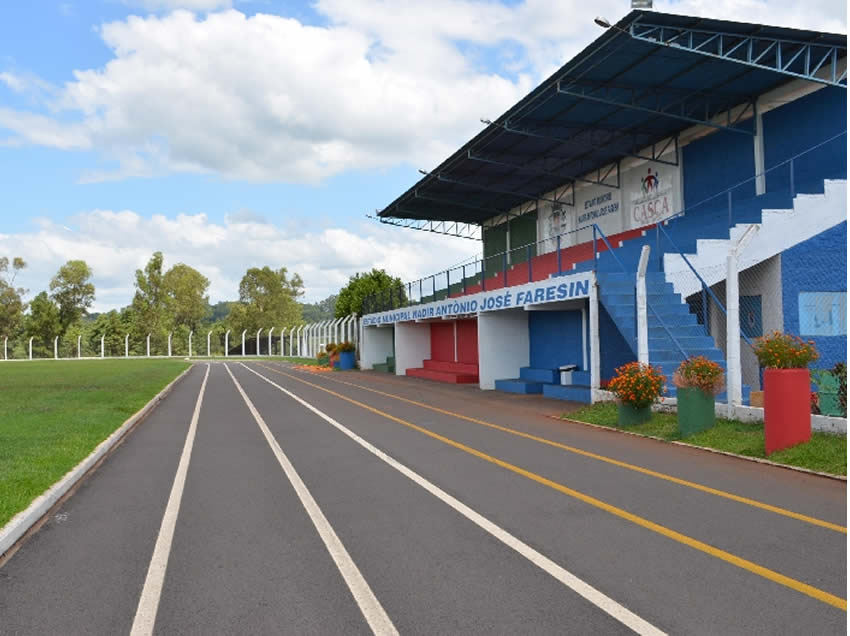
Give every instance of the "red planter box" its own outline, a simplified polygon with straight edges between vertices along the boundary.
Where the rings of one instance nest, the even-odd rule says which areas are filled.
[[[769,369],[764,370],[764,410],[765,450],[766,454],[808,441],[811,437],[810,385],[811,383],[809,369]]]

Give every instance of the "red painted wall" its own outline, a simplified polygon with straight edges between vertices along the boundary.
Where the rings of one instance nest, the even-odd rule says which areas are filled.
[[[443,322],[430,323],[431,333],[431,359],[434,360],[454,362],[454,323],[449,321]]]
[[[458,362],[473,364],[478,364],[478,352],[477,321],[475,319],[457,321],[457,344]]]

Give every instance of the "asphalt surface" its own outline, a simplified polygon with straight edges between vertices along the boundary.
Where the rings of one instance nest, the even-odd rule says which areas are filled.
[[[226,364],[257,412],[255,418],[224,364],[198,364],[161,404],[29,541],[0,570],[0,634],[127,634],[133,630],[154,553],[169,518],[166,512],[204,375],[209,371],[177,517],[154,610],[156,634],[370,634],[375,611],[363,605],[364,596],[375,600],[383,616],[402,634],[613,634],[654,629],[675,634],[846,634],[846,483],[555,420],[545,415],[563,411],[563,403],[539,398],[522,398],[376,373],[306,373],[281,363]],[[291,463],[346,555],[332,548],[285,472],[257,417]],[[576,577],[552,575],[553,568]]]

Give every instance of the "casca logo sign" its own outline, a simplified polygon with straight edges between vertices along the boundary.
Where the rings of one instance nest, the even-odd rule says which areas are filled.
[[[672,202],[670,198],[672,194],[672,187],[668,179],[662,180],[658,172],[649,168],[646,175],[640,178],[640,184],[639,192],[634,191],[631,198],[632,216],[635,223],[639,226],[653,223],[670,215],[672,208]]]

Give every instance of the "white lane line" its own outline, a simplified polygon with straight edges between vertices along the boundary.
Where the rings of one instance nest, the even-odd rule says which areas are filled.
[[[240,393],[308,514],[329,553],[349,588],[364,617],[374,634],[387,635],[398,635],[397,630],[344,546],[288,458],[267,426],[262,417],[226,364],[224,366]]]
[[[147,636],[153,633],[157,613],[183,493],[202,403],[211,366],[207,363],[207,368],[204,376],[178,466],[161,525],[139,602],[130,632],[131,636]]]
[[[517,552],[560,582],[624,625],[639,634],[657,636],[665,633],[573,574],[530,546],[486,518],[417,473],[379,449],[312,405],[275,382],[240,362],[245,368],[281,391],[323,419],[371,453],[385,462],[497,539]]]

